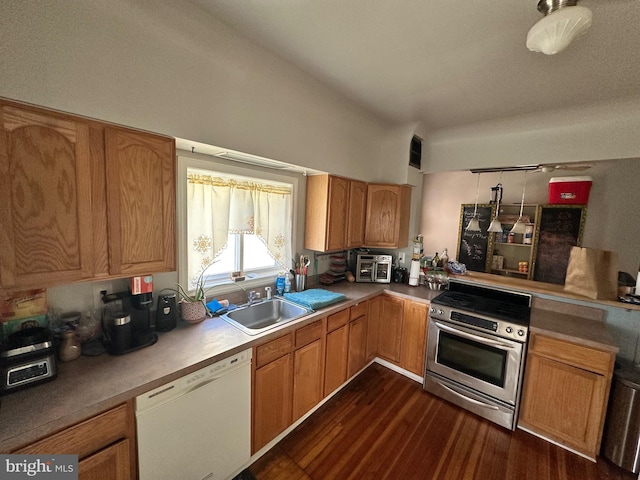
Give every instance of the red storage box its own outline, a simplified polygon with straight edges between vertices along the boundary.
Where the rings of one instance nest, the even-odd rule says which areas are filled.
[[[577,176],[573,177],[554,177],[549,180],[549,204],[567,204],[586,205],[588,202],[589,195],[592,184],[592,178],[588,176]]]

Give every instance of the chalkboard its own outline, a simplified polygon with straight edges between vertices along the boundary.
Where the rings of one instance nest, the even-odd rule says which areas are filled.
[[[564,284],[570,254],[572,246],[581,246],[583,229],[586,216],[586,207],[575,205],[542,205],[538,207],[536,234],[534,242],[536,249],[534,256],[534,271],[533,280],[557,284]]]
[[[494,205],[478,205],[477,209],[481,230],[480,232],[468,232],[464,230],[473,216],[475,204],[463,204],[461,210],[459,232],[459,240],[457,254],[457,261],[466,265],[467,270],[482,272],[490,272],[490,257],[487,252],[492,251],[493,236],[487,231],[490,224],[494,211]]]

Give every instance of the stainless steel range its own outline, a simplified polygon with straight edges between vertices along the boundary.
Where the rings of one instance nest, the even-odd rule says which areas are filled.
[[[500,425],[513,430],[516,424],[524,366],[530,314],[531,295],[468,283],[461,280],[450,280],[449,289],[431,301],[429,320],[424,389]]]

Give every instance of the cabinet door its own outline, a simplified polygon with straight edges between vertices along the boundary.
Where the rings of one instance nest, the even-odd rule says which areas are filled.
[[[400,360],[401,338],[403,321],[403,316],[404,300],[390,296],[382,295],[381,312],[378,328],[378,354],[382,357],[398,364]]]
[[[366,214],[367,188],[367,183],[358,181],[351,180],[349,187],[349,200],[348,205],[347,228],[346,249],[362,247],[364,244],[365,226]]]
[[[78,462],[78,480],[127,480],[132,479],[130,468],[130,448],[128,439],[124,439]]]
[[[347,380],[347,373],[348,349],[349,346],[348,339],[349,332],[347,324],[327,334],[326,339],[324,390],[324,396],[327,396],[335,390]]]
[[[292,409],[294,422],[316,405],[323,399],[322,380],[323,367],[322,356],[322,340],[317,340],[293,352],[294,354],[293,398],[293,405]]]
[[[367,345],[367,315],[362,315],[349,323],[349,342],[348,361],[347,378],[350,378],[365,366],[367,362],[367,355],[366,351]]]
[[[404,314],[402,329],[401,358],[400,363],[401,367],[420,376],[424,376],[424,367],[427,329],[427,320],[428,304],[410,301],[405,301]]]
[[[346,233],[347,207],[349,199],[349,180],[339,177],[330,177],[329,182],[329,199],[327,223],[327,230],[326,249],[330,251],[345,249],[346,237]]]
[[[0,137],[0,255],[0,280],[2,287],[22,287],[47,286],[72,282],[93,277],[93,267],[90,145],[88,124],[71,116],[3,103],[0,110],[2,130]]]
[[[608,382],[605,376],[549,359],[530,352],[528,356],[519,425],[551,439],[561,444],[595,458],[599,450],[602,424],[608,391]]]
[[[113,128],[105,130],[106,153],[107,195],[109,230],[110,269],[112,274],[133,275],[175,270],[175,141],[171,139],[145,133]]]
[[[255,370],[253,397],[254,401],[253,416],[253,436],[252,453],[256,452],[288,427],[292,422],[292,375],[291,354],[287,354],[262,367]]]
[[[376,357],[378,353],[378,346],[379,328],[382,306],[382,296],[380,295],[369,300],[368,317],[367,340],[366,352],[367,356],[367,361],[369,361]]]
[[[369,184],[367,191],[367,205],[365,239],[365,246],[371,247],[400,248],[407,246],[408,242],[408,230],[410,215],[411,188],[407,186],[378,184]]]

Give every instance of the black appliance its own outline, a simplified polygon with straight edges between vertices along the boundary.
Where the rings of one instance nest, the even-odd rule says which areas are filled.
[[[108,294],[103,291],[102,300],[104,306],[102,314],[103,335],[105,346],[110,354],[118,355],[127,353],[155,344],[158,338],[151,325],[151,309],[153,302],[152,292],[134,295],[127,291]]]
[[[177,326],[177,313],[176,294],[162,294],[164,295],[159,295],[157,304],[156,317],[156,330],[162,332],[170,331]]]
[[[393,269],[393,282],[396,283],[405,283],[407,279],[408,273],[406,268],[404,267],[397,267]]]
[[[54,379],[58,375],[52,336],[50,331],[43,327],[30,327],[10,334],[0,352],[0,372],[2,377],[0,381],[0,391],[6,392],[15,390]]]
[[[452,279],[449,284],[449,289],[432,300],[429,313],[424,389],[466,409],[509,429],[515,429],[521,391],[529,327],[531,295],[523,293],[474,284]]]

